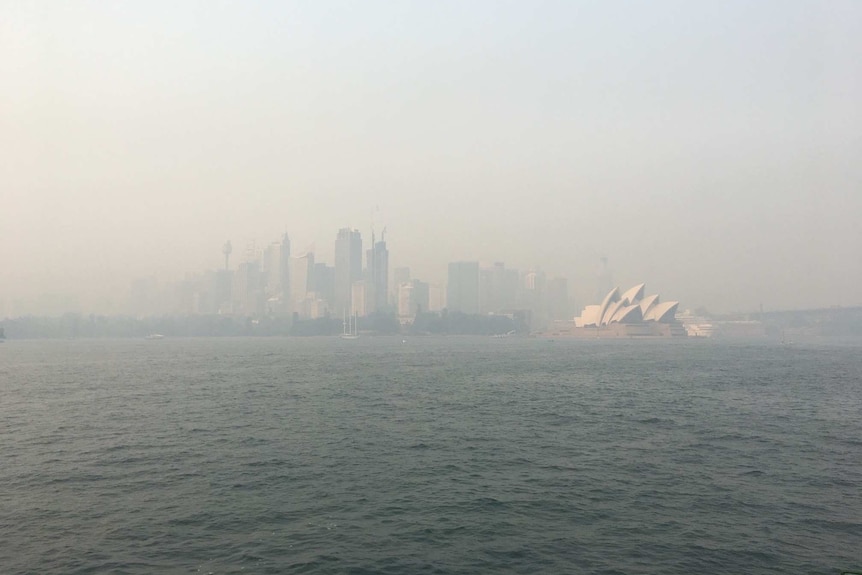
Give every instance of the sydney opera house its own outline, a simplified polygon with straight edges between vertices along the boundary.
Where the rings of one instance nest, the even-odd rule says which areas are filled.
[[[580,316],[574,319],[574,325],[569,327],[565,335],[592,337],[685,336],[686,332],[682,324],[674,318],[679,302],[675,301],[661,302],[658,294],[644,296],[645,284],[641,283],[621,294],[619,288],[614,288],[605,296],[600,304],[586,306],[582,311]]]

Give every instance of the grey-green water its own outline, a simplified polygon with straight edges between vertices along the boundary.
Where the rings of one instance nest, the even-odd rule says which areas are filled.
[[[2,573],[733,573],[830,573],[862,566],[862,347],[855,344],[782,345],[696,341],[556,341],[478,338],[272,339],[9,341],[0,347],[0,567]]]

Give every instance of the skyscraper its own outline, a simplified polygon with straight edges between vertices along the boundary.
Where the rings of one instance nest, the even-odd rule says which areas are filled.
[[[399,306],[398,299],[399,301],[399,286],[403,283],[407,282],[411,279],[410,268],[408,267],[397,267],[393,269],[392,282],[389,290],[390,292],[390,297],[389,304],[397,310]]]
[[[388,250],[385,241],[385,229],[380,240],[376,241],[372,232],[372,248],[367,251],[367,278],[368,282],[367,299],[367,311],[370,313],[382,311],[386,308],[388,301]]]
[[[290,309],[301,317],[308,317],[308,312],[306,300],[310,289],[311,279],[314,267],[314,254],[309,252],[300,256],[292,257],[290,261],[291,288],[290,293]]]
[[[488,314],[498,312],[500,308],[497,301],[497,292],[494,282],[494,268],[480,267],[479,274],[479,309],[481,314]]]
[[[568,291],[568,284],[566,278],[559,277],[555,277],[547,283],[547,299],[549,318],[552,320],[570,320],[573,315],[573,311],[570,306]]]
[[[264,310],[264,302],[265,302],[261,270],[259,261],[254,260],[244,262],[239,265],[233,279],[233,298],[236,305],[234,311],[249,316],[262,314]]]
[[[289,236],[286,232],[281,239],[281,247],[279,253],[280,261],[279,270],[280,274],[279,283],[279,290],[281,301],[281,308],[284,313],[290,313],[293,311],[290,305],[290,261],[291,249]]]
[[[420,312],[427,312],[429,307],[429,284],[418,280],[413,280],[401,283],[398,287],[398,315],[403,319],[407,319],[415,317]]]
[[[469,314],[479,313],[479,262],[453,262],[448,265],[447,302],[447,308],[453,311],[459,311]]]
[[[281,291],[281,255],[280,257],[281,246],[281,242],[273,242],[264,249],[262,262],[263,266],[264,282],[265,294],[268,299],[278,297]]]
[[[362,279],[362,243],[360,231],[347,228],[341,228],[338,233],[335,245],[335,300],[334,305],[336,316],[351,312],[352,287],[354,282]]]
[[[326,304],[327,311],[333,308],[335,288],[335,268],[324,263],[315,263],[313,274],[312,286],[311,288]]]
[[[545,273],[540,270],[530,270],[523,275],[523,302],[526,308],[530,313],[530,329],[537,329],[546,326],[548,316],[547,311],[546,286],[547,282]]]

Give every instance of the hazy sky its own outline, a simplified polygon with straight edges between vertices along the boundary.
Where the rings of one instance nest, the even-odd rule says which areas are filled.
[[[569,276],[574,293],[592,295],[600,256],[607,256],[616,281],[626,287],[639,281],[685,308],[704,305],[716,311],[862,305],[862,105],[862,1],[631,2],[449,1],[403,2],[192,2],[0,1],[0,301],[32,297],[42,292],[79,294],[84,303],[106,294],[122,299],[133,277],[152,275],[166,281],[221,265],[221,244],[232,239],[236,263],[251,240],[261,247],[288,231],[296,252],[314,244],[318,258],[330,262],[339,227],[386,228],[393,265],[408,265],[423,279],[444,282],[448,260],[506,261],[507,266]]]

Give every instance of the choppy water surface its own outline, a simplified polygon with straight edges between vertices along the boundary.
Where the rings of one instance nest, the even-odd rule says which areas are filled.
[[[630,573],[833,573],[862,565],[862,348],[852,344],[781,345],[694,341],[555,341],[478,338],[274,339],[132,341],[10,341],[0,347],[0,567],[2,573]]]

